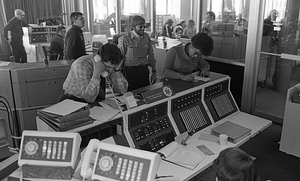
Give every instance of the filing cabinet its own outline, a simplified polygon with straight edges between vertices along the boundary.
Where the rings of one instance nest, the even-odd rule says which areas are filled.
[[[5,97],[8,101],[11,107],[12,112],[14,121],[17,125],[19,134],[24,130],[36,130],[37,128],[35,119],[37,110],[48,106],[57,103],[59,96],[63,91],[62,86],[64,81],[68,74],[70,68],[71,62],[64,60],[59,61],[50,61],[49,63],[39,62],[26,63],[24,64],[10,62],[12,63],[4,69],[3,66],[0,70],[0,76],[1,74],[0,83],[1,86],[0,91],[1,95]],[[6,117],[6,111],[1,107],[0,113],[0,117]]]

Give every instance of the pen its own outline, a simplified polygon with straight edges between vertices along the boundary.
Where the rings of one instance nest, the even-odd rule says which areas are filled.
[[[175,177],[172,175],[167,175],[165,176],[156,176],[155,180],[156,179],[164,178]]]

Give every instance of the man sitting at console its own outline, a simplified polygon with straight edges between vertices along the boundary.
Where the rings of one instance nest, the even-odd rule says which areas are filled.
[[[63,85],[64,94],[62,99],[66,98],[78,101],[91,103],[100,101],[105,99],[105,88],[106,82],[104,77],[105,71],[108,73],[107,80],[113,88],[114,92],[122,94],[126,92],[128,87],[128,83],[122,74],[121,70],[121,66],[123,62],[122,58],[123,58],[119,48],[113,44],[106,44],[99,50],[97,54],[87,55],[80,57],[73,62],[67,77]]]

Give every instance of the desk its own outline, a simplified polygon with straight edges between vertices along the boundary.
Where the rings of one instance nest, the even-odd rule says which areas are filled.
[[[211,156],[205,156],[204,160],[193,170],[189,170],[172,164],[168,162],[162,161],[158,171],[158,175],[175,175],[172,179],[180,181],[185,180],[189,180],[213,164],[213,162],[222,150],[228,147],[237,147],[244,143],[266,128],[271,125],[271,121],[254,116],[240,111],[237,106],[230,92],[229,87],[230,78],[225,75],[211,72],[210,81],[206,82],[185,82],[178,80],[169,79],[159,83],[133,91],[135,95],[144,91],[170,84],[174,88],[175,95],[155,102],[150,104],[142,104],[135,108],[124,111],[124,118],[119,117],[112,121],[115,123],[106,122],[104,123],[98,122],[79,128],[70,131],[80,132],[93,129],[100,126],[109,127],[108,125],[116,125],[122,127],[122,131],[123,141],[128,141],[127,145],[131,147],[148,150],[149,149],[156,151],[160,147],[150,145],[149,142],[154,142],[161,143],[161,140],[165,141],[163,137],[167,137],[166,134],[171,132],[176,136],[187,130],[187,123],[182,121],[178,115],[195,107],[199,107],[200,111],[205,117],[206,125],[193,135],[187,142],[186,149],[195,152],[199,152],[196,146],[204,144],[215,154]],[[201,133],[210,133],[211,128],[226,121],[231,121],[251,129],[251,134],[236,144],[229,143],[225,146],[221,146],[216,142],[210,142],[197,139]],[[143,135],[142,131],[137,133],[136,130],[139,129],[155,130],[153,125],[158,124],[161,122],[168,122],[169,126],[165,129],[161,130],[149,135],[142,139],[137,139],[135,133]],[[215,111],[215,105],[209,104],[219,98],[226,98],[230,101],[221,102],[232,107],[227,113],[220,115]],[[115,143],[119,144],[118,140],[114,139]],[[41,120],[37,119],[37,122],[43,123]],[[134,121],[144,119],[147,121]],[[174,109],[175,106],[180,108]],[[195,119],[196,122],[201,120]],[[135,125],[132,127],[133,121]],[[154,112],[156,116],[153,116]],[[223,106],[223,104],[218,106]]]
[[[199,150],[195,146],[202,145],[206,145],[211,151],[216,154],[209,156],[205,156],[204,160],[193,170],[189,170],[175,165],[165,161],[162,161],[158,170],[157,175],[174,175],[174,177],[169,179],[165,179],[163,180],[182,181],[187,181],[203,171],[207,168],[212,165],[214,161],[222,150],[229,147],[237,147],[241,145],[269,126],[271,125],[271,121],[260,118],[242,112],[238,112],[218,122],[218,125],[222,123],[229,120],[249,128],[252,130],[250,135],[245,138],[236,144],[228,142],[227,146],[221,146],[215,142],[211,142],[200,140],[198,140],[200,133],[209,133],[212,127],[216,125],[212,125],[194,134],[187,142],[188,145],[186,146],[187,150],[194,151],[198,152]],[[13,174],[12,172],[11,177],[20,178],[21,174],[21,169],[17,169]],[[72,180],[76,181],[81,179],[72,178]]]

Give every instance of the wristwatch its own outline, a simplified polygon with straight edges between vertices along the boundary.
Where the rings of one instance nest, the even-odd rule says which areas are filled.
[[[122,70],[120,69],[118,69],[114,68],[114,70],[115,72],[120,71]]]
[[[181,79],[185,76],[184,75],[180,73],[178,76],[178,79],[181,80],[183,80]]]

